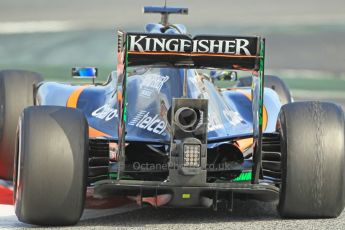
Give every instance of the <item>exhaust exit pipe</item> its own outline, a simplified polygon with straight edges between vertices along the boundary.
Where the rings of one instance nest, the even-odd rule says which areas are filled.
[[[200,112],[197,110],[186,107],[181,107],[183,108],[179,108],[175,113],[175,121],[178,126],[182,129],[186,131],[193,131],[197,126],[200,119]]]

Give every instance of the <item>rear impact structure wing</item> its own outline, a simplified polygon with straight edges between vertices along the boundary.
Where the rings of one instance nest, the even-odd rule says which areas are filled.
[[[127,68],[133,66],[146,65],[158,67],[193,68],[191,69],[206,68],[215,68],[241,70],[252,72],[253,80],[252,88],[253,108],[253,127],[254,147],[252,183],[258,183],[261,176],[261,162],[262,128],[264,79],[265,39],[257,36],[222,36],[200,35],[192,37],[186,35],[172,34],[130,33],[118,31],[118,57],[117,72],[118,76],[117,95],[119,116],[118,143],[120,160],[119,164],[118,179],[120,178],[125,160],[125,139],[127,115],[126,114],[126,98]]]

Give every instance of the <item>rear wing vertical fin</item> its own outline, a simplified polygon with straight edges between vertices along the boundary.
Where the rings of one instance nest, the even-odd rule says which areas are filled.
[[[127,103],[126,89],[127,81],[127,75],[128,59],[127,46],[126,33],[122,31],[118,31],[118,42],[117,61],[118,59],[117,66],[117,102],[119,117],[118,122],[119,120],[118,129],[118,142],[119,160],[117,177],[118,181],[122,175],[122,173],[125,169],[125,141],[126,131],[127,111],[126,107]]]
[[[258,64],[259,69],[257,73],[253,73],[252,78],[252,95],[253,101],[252,105],[253,117],[253,135],[254,139],[253,158],[253,162],[254,162],[252,170],[252,183],[255,184],[259,183],[259,179],[263,178],[262,171],[262,147],[263,125],[263,108],[264,102],[263,104],[264,92],[264,74],[265,52],[265,40],[266,39],[262,38],[258,47],[259,51],[261,57]]]

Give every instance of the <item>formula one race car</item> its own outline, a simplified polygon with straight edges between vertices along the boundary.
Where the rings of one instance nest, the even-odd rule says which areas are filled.
[[[167,7],[145,7],[146,13],[162,13],[161,23],[147,24],[145,33],[132,33],[118,32],[118,58],[117,70],[111,73],[105,84],[78,85],[46,82],[36,73],[21,71],[5,70],[0,72],[0,177],[11,180],[13,171],[15,210],[19,220],[28,223],[40,225],[69,225],[77,223],[83,211],[86,189],[93,188],[95,197],[104,198],[119,195],[129,197],[141,205],[146,203],[156,207],[168,206],[177,207],[212,207],[216,210],[221,205],[232,211],[234,198],[247,198],[268,201],[279,200],[278,211],[282,217],[313,218],[337,217],[343,211],[345,198],[344,113],[340,107],[331,103],[313,101],[305,102],[293,102],[289,90],[280,78],[264,74],[265,48],[265,39],[257,36],[190,36],[183,25],[168,23],[168,15],[173,13],[186,14],[188,9]],[[235,80],[237,71],[247,71],[252,76],[243,78],[233,88],[221,89],[215,86],[214,81]],[[97,74],[96,68],[73,68],[73,75],[82,78],[94,78]]]

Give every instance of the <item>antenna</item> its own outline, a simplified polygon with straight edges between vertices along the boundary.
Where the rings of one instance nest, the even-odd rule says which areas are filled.
[[[168,26],[168,22],[169,14],[167,12],[165,13],[162,12],[161,15],[161,21],[160,23],[164,26]],[[165,0],[164,8],[166,11],[167,6],[166,8],[167,4],[167,0]]]
[[[163,26],[167,26],[169,25],[168,18],[170,14],[180,14],[187,15],[188,13],[188,8],[174,7],[167,7],[167,0],[165,0],[165,5],[163,6],[145,6],[144,9],[144,13],[160,13],[161,15],[161,22],[160,22]]]

